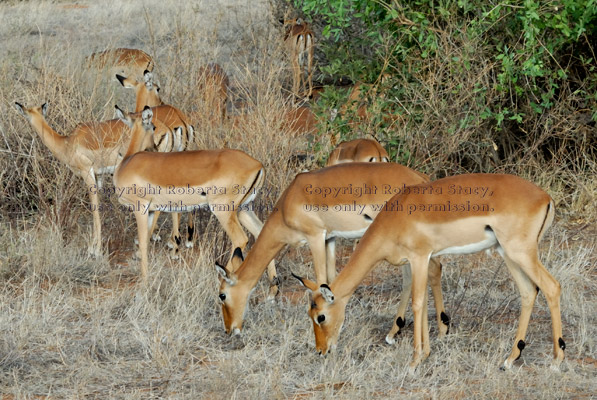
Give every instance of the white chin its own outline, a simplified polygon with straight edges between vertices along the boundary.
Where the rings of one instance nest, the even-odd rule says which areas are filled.
[[[241,330],[238,328],[234,328],[233,332],[233,336],[234,335],[236,336],[241,334]]]

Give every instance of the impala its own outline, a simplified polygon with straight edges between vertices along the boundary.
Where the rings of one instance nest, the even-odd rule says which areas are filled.
[[[373,139],[357,139],[350,141],[341,143],[333,150],[328,159],[326,166],[334,165],[347,162],[389,162],[389,155],[379,142]]]
[[[278,129],[293,136],[297,136],[316,133],[318,129],[318,120],[316,115],[312,112],[310,108],[306,106],[295,107],[282,107],[276,110],[276,114],[273,121],[275,122],[273,129]],[[229,117],[231,128],[235,130],[247,130],[262,129],[263,121],[259,116],[248,113],[233,115]]]
[[[153,129],[151,122],[153,115],[151,108],[146,107],[139,116],[124,115],[122,111],[117,109],[118,116],[131,128],[131,141],[125,156],[114,173],[114,183],[119,196],[119,201],[132,209],[136,218],[141,262],[141,275],[143,280],[147,281],[148,257],[147,253],[149,228],[156,211],[171,212],[189,211],[201,207],[209,208],[219,221],[230,238],[234,248],[244,249],[249,241],[241,226],[245,226],[256,238],[263,225],[253,211],[250,204],[261,187],[265,178],[265,172],[261,163],[241,151],[228,149],[216,150],[202,150],[168,153],[142,152],[143,144],[152,133]],[[273,262],[270,268],[275,269]]]
[[[98,175],[112,173],[127,148],[129,140],[129,129],[123,122],[118,119],[101,122],[79,124],[69,136],[62,136],[50,127],[46,120],[48,106],[46,102],[42,106],[31,108],[26,108],[19,103],[15,103],[17,111],[26,118],[48,148],[58,160],[67,165],[74,173],[82,178],[86,184],[91,204],[93,219],[93,226],[92,243],[89,248],[90,254],[101,255],[101,224],[99,212],[99,199],[96,188],[102,184]],[[154,137],[159,145],[168,145],[168,141],[172,134],[166,126],[158,122]],[[151,145],[147,142],[146,147]]]
[[[565,342],[562,337],[560,306],[560,285],[546,269],[538,258],[538,243],[554,219],[554,203],[548,194],[533,184],[513,175],[487,174],[470,174],[450,177],[414,186],[392,198],[368,229],[346,266],[329,286],[302,279],[303,283],[313,292],[309,315],[313,323],[317,350],[324,354],[335,347],[344,320],[347,303],[361,281],[378,262],[384,260],[396,265],[405,259],[410,262],[412,275],[412,304],[414,316],[414,355],[411,364],[412,370],[430,353],[429,338],[426,322],[427,306],[425,302],[427,289],[428,261],[431,257],[446,254],[467,254],[494,247],[503,258],[521,294],[521,311],[518,328],[511,352],[503,367],[509,369],[525,347],[525,337],[532,309],[539,290],[545,295],[551,313],[554,357],[551,368],[557,369],[564,357]]]
[[[154,116],[153,120],[154,124],[158,120],[170,127],[174,135],[170,148],[163,151],[182,151],[194,148],[194,128],[189,122],[188,117],[180,110],[172,106],[164,104],[159,95],[160,88],[154,81],[153,73],[146,70],[143,74],[143,83],[139,82],[134,79],[118,75],[116,77],[123,87],[135,89],[136,96],[136,101],[135,112],[140,112],[146,106],[151,107]],[[171,251],[171,258],[177,258],[179,251],[179,245],[181,241],[179,227],[180,217],[180,213],[172,213],[172,232],[167,244]],[[188,248],[193,247],[194,225],[194,220],[192,216],[188,220],[188,224],[185,245]],[[158,210],[151,227],[151,233],[155,230],[160,212]]]
[[[283,20],[285,30],[284,39],[284,43],[292,66],[293,82],[292,93],[296,96],[310,98],[312,91],[312,76],[314,44],[314,35],[308,23],[305,22],[300,19],[287,19]]]
[[[226,116],[226,105],[228,97],[228,89],[230,82],[229,77],[221,66],[216,63],[210,63],[200,67],[198,73],[198,87],[200,96],[206,103],[209,108],[209,112],[215,116],[220,122],[224,121]]]
[[[87,63],[89,67],[94,65],[99,68],[103,68],[107,66],[114,67],[118,72],[131,74],[135,76],[141,76],[145,70],[153,71],[154,67],[154,63],[152,57],[143,51],[138,49],[116,48],[94,53],[87,58]]]
[[[183,135],[178,135],[174,139],[172,151],[180,151],[192,149],[194,145],[194,129],[190,122],[189,118],[181,111],[173,106],[164,104],[159,95],[160,88],[154,81],[154,77],[152,72],[146,70],[143,75],[143,83],[139,82],[134,79],[125,77],[117,74],[116,77],[123,87],[134,89],[136,96],[136,101],[135,112],[140,112],[146,106],[151,107],[154,117],[164,123],[174,131],[181,126]]]
[[[401,165],[392,163],[347,163],[297,175],[281,196],[246,258],[235,272],[217,265],[217,270],[222,278],[219,295],[222,305],[222,311],[226,333],[238,333],[242,330],[243,316],[249,294],[256,285],[266,267],[286,244],[296,246],[308,242],[313,258],[313,264],[317,282],[321,284],[333,282],[336,275],[335,260],[335,238],[360,238],[395,191],[403,190],[406,186],[429,181],[428,177]],[[437,260],[431,259],[431,280],[441,335],[447,333],[449,320],[444,310],[440,284],[441,266]],[[409,295],[402,296],[395,324],[399,329],[404,326],[404,317]],[[409,271],[405,270],[405,293],[410,289]],[[235,265],[241,262],[237,253],[233,258]],[[276,284],[278,279],[270,274],[271,281]]]

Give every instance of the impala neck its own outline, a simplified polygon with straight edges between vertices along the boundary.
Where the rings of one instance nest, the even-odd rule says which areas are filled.
[[[122,160],[124,160],[133,155],[145,149],[144,145],[146,133],[144,129],[140,118],[135,121],[135,122],[131,130],[131,140],[128,148]]]
[[[42,115],[33,115],[30,120],[31,125],[41,138],[43,142],[49,149],[53,153],[60,159],[67,149],[68,143],[68,137],[62,136],[52,129]]]
[[[238,281],[250,286],[252,288],[256,285],[268,265],[274,258],[286,243],[283,239],[284,233],[277,228],[285,226],[280,210],[274,210],[267,220],[243,263],[235,273],[238,277]]]
[[[150,92],[144,87],[146,86],[140,83],[140,89],[137,93],[136,100],[136,107],[135,112],[141,112],[145,106],[154,107],[160,106],[164,104],[163,102],[156,93]]]
[[[383,248],[383,243],[379,243],[373,235],[366,235],[361,240],[346,265],[330,285],[332,291],[337,299],[346,299],[350,297],[371,270],[381,261],[385,259]]]

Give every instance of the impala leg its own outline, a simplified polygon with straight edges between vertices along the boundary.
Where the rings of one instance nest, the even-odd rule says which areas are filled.
[[[423,314],[422,319],[422,334],[423,354],[423,358],[427,358],[429,356],[430,352],[429,324],[428,315],[428,291],[425,287],[424,297],[424,301],[422,313]]]
[[[92,168],[84,178],[88,191],[92,209],[93,225],[92,242],[87,251],[94,256],[100,256],[102,252],[101,249],[101,221],[99,211],[99,197],[97,193],[95,175]]]
[[[155,211],[152,220],[150,224],[149,233],[152,240],[157,242],[161,240],[161,238],[158,234],[154,234],[155,230],[157,226],[157,222],[160,214],[160,211]]]
[[[442,266],[438,259],[432,257],[429,262],[429,282],[433,295],[436,312],[436,316],[438,327],[438,336],[441,337],[445,336],[449,331],[450,318],[445,311],[442,291],[441,286],[441,278]]]
[[[314,51],[313,47],[312,36],[308,34],[307,39],[307,83],[309,88],[306,97],[310,98],[312,94],[312,76],[313,70],[312,72],[313,62],[313,51]]]
[[[232,243],[232,255],[237,246],[243,252],[248,242],[248,239],[239,222],[238,217],[236,212],[214,210],[213,213],[216,217],[229,237]],[[229,260],[226,266],[227,270],[234,272],[236,269]]]
[[[441,287],[441,263],[436,259],[432,258],[429,262],[429,281],[432,291],[437,314],[438,334],[440,337],[446,335],[449,329],[449,318],[444,309],[443,297]],[[387,344],[394,344],[396,335],[401,333],[401,329],[405,326],[405,314],[409,299],[411,296],[411,283],[412,279],[410,266],[405,264],[403,267],[403,290],[398,309],[392,328],[386,337]]]
[[[326,268],[327,282],[332,283],[336,277],[337,274],[336,267],[335,246],[336,242],[335,238],[331,238],[326,240],[325,244],[326,256]]]
[[[179,255],[179,247],[181,243],[181,239],[179,230],[180,218],[180,213],[171,213],[172,221],[172,231],[171,236],[167,244],[170,249],[170,257],[173,259],[178,259]]]
[[[194,222],[196,211],[196,210],[191,211],[193,212],[188,213],[187,234],[187,236],[185,246],[188,248],[193,248],[194,246],[194,235],[195,229]]]
[[[427,305],[425,303],[427,289],[428,269],[428,257],[417,256],[410,259],[412,276],[412,305],[414,317],[414,333],[413,338],[414,350],[413,359],[410,364],[411,371],[424,359],[423,345],[425,341],[428,342],[428,331],[425,335],[424,331],[426,327],[424,320]]]
[[[297,97],[300,89],[300,76],[301,72],[300,69],[298,47],[293,51],[292,63],[293,77],[293,95]]]
[[[403,289],[400,300],[397,313],[392,327],[390,331],[387,335],[385,340],[389,344],[394,344],[396,335],[401,333],[401,329],[405,326],[405,314],[408,303],[411,296],[412,279],[411,270],[411,266],[408,264],[403,264]]]
[[[256,239],[263,228],[263,224],[252,210],[241,210],[238,214],[239,221]],[[270,287],[268,293],[267,300],[273,300],[279,291],[279,280],[277,277],[277,273],[274,260],[271,260],[267,267],[268,278],[270,283]]]
[[[553,354],[552,369],[559,370],[559,366],[564,358],[565,343],[562,337],[562,331],[560,305],[560,296],[561,290],[559,282],[548,272],[540,261],[536,250],[529,251],[508,252],[503,256],[514,277],[521,292],[522,306],[518,329],[511,354],[505,362],[504,367],[509,369],[515,359],[519,357],[524,344],[524,340],[532,309],[538,290],[541,290],[546,298],[550,310],[552,322]]]
[[[325,237],[326,235],[325,230],[323,233],[312,236],[306,237],[312,254],[313,260],[313,265],[315,273],[316,281],[318,285],[325,284],[329,283],[327,279],[326,256],[326,241]]]
[[[136,210],[134,213],[136,219],[138,231],[139,251],[140,252],[141,264],[140,268],[141,270],[141,276],[143,283],[147,283],[148,265],[148,249],[149,227],[149,214],[153,213],[148,213],[141,210]]]

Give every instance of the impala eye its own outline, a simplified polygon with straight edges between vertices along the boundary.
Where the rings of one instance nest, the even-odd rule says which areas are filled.
[[[220,293],[219,296],[220,299],[223,303],[226,299],[226,294],[222,293]]]
[[[325,315],[321,314],[322,315],[318,315],[317,318],[317,322],[320,323],[324,322],[325,320]]]

